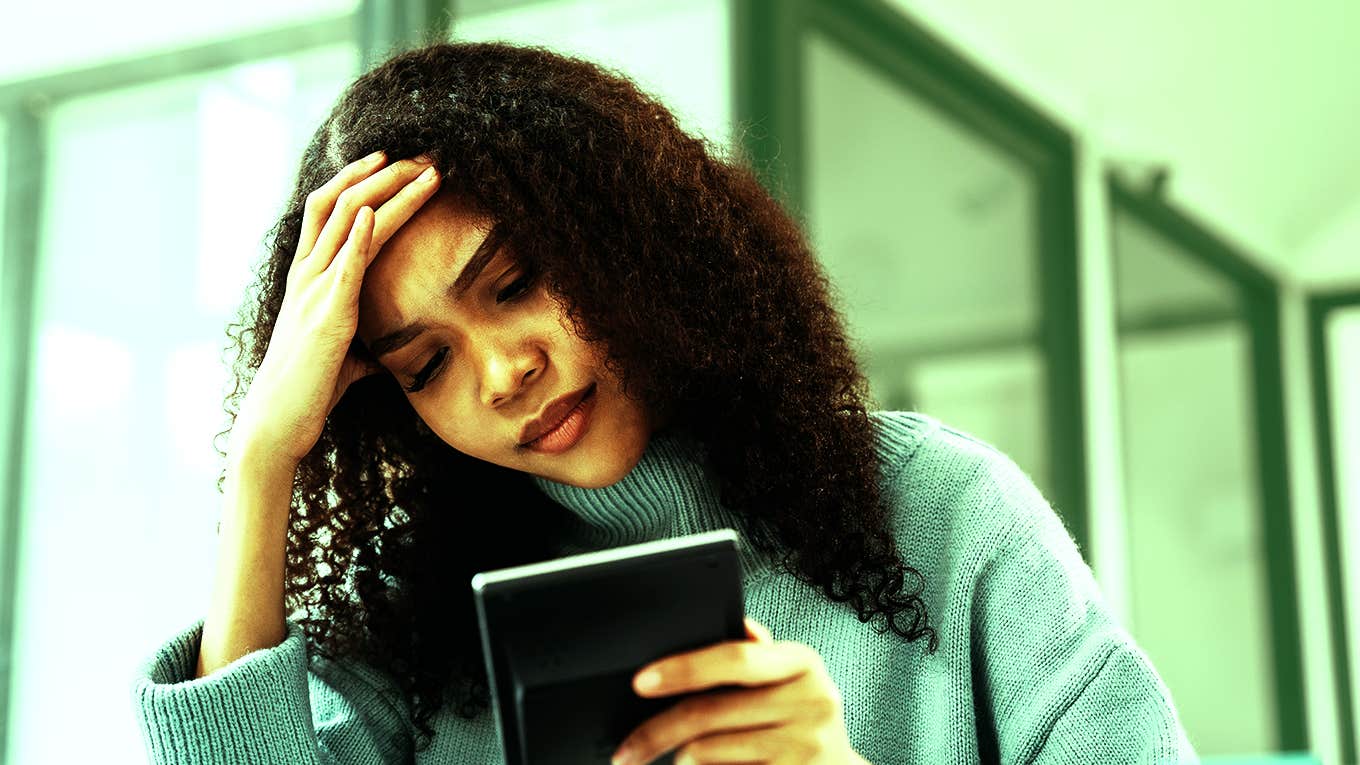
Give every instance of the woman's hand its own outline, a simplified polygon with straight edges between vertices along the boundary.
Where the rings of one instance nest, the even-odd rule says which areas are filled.
[[[766,627],[747,617],[748,641],[731,641],[663,658],[643,668],[634,679],[634,687],[641,696],[659,697],[725,685],[742,685],[748,688],[693,695],[647,721],[631,733],[616,752],[614,763],[621,765],[643,765],[677,747],[675,765],[697,765],[701,763],[776,763],[782,765],[868,765],[849,744],[843,718],[841,693],[828,674],[820,656],[812,646],[792,641],[774,641]],[[640,681],[650,671],[660,672],[656,686],[643,686]]]
[[[265,355],[246,396],[231,435],[232,449],[247,443],[277,458],[300,462],[318,440],[326,418],[352,382],[383,369],[373,361],[359,358],[349,349],[358,328],[358,297],[366,269],[382,246],[437,190],[440,180],[428,160],[421,158],[398,161],[384,168],[386,157],[380,152],[345,166],[335,177],[308,195],[296,250],[287,277],[285,293]]]

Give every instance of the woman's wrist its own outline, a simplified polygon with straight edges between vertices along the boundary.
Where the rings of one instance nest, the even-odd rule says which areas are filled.
[[[241,433],[239,438],[232,438],[227,451],[227,468],[229,481],[233,473],[267,471],[273,475],[287,473],[290,477],[295,473],[300,462],[298,458],[287,454],[268,439],[252,434]]]

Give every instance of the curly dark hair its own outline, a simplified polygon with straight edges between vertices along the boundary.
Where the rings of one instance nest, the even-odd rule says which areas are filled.
[[[562,301],[581,339],[599,350],[628,395],[704,444],[719,478],[721,504],[740,514],[745,540],[834,602],[850,604],[862,623],[883,617],[875,629],[938,646],[922,599],[923,577],[901,559],[881,490],[866,384],[825,276],[796,220],[765,190],[747,163],[682,130],[669,110],[620,73],[540,48],[493,43],[441,43],[398,54],[348,87],[306,148],[287,208],[270,233],[252,294],[228,331],[238,351],[226,409],[234,426],[241,399],[266,353],[299,237],[306,196],[351,162],[381,148],[391,160],[429,153],[449,190],[494,219],[514,255]],[[373,375],[355,383],[331,412],[318,442],[297,468],[287,540],[285,605],[307,636],[311,655],[361,660],[388,673],[402,689],[423,750],[431,743],[433,713],[449,702],[468,719],[486,710],[490,698],[468,580],[475,572],[553,557],[568,514],[534,487],[528,475],[459,454],[424,426],[393,375]],[[351,350],[368,354],[356,337]]]

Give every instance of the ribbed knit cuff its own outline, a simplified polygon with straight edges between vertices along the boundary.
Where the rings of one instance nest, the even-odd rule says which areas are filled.
[[[258,765],[262,763],[314,763],[320,760],[310,708],[305,641],[301,627],[287,621],[287,638],[278,646],[249,653],[204,678],[194,678],[203,625],[201,619],[166,643],[140,667],[132,685],[133,704],[151,762],[160,765]]]

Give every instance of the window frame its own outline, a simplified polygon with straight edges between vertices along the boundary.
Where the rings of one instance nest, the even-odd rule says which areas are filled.
[[[806,157],[803,118],[807,83],[802,55],[803,35],[816,32],[883,78],[939,110],[944,117],[1028,170],[1035,186],[1035,282],[1038,287],[1039,317],[1033,337],[1044,361],[1044,418],[1051,486],[1049,499],[1084,555],[1089,555],[1090,530],[1085,398],[1078,275],[1078,212],[1074,141],[1072,134],[904,15],[880,0],[732,0],[735,118],[745,155],[751,159],[764,185],[805,224]]]
[[[1305,751],[1309,747],[1303,678],[1303,663],[1291,499],[1287,462],[1284,384],[1281,342],[1280,285],[1276,278],[1256,265],[1246,251],[1165,200],[1158,187],[1137,188],[1112,168],[1106,172],[1107,200],[1111,222],[1117,214],[1127,215],[1157,233],[1235,289],[1243,307],[1239,318],[1214,310],[1159,321],[1143,329],[1192,326],[1234,319],[1244,321],[1249,339],[1250,377],[1246,380],[1254,418],[1256,484],[1266,573],[1266,587],[1279,751]],[[1110,226],[1110,252],[1117,253],[1114,226]]]
[[[1336,288],[1311,292],[1306,297],[1308,343],[1320,497],[1327,608],[1332,631],[1332,660],[1337,681],[1336,694],[1343,762],[1354,762],[1360,743],[1357,739],[1349,645],[1349,634],[1342,563],[1343,555],[1339,525],[1340,490],[1336,449],[1331,426],[1333,417],[1331,376],[1333,361],[1327,337],[1327,323],[1332,313],[1345,309],[1360,308],[1360,285],[1349,288]]]

